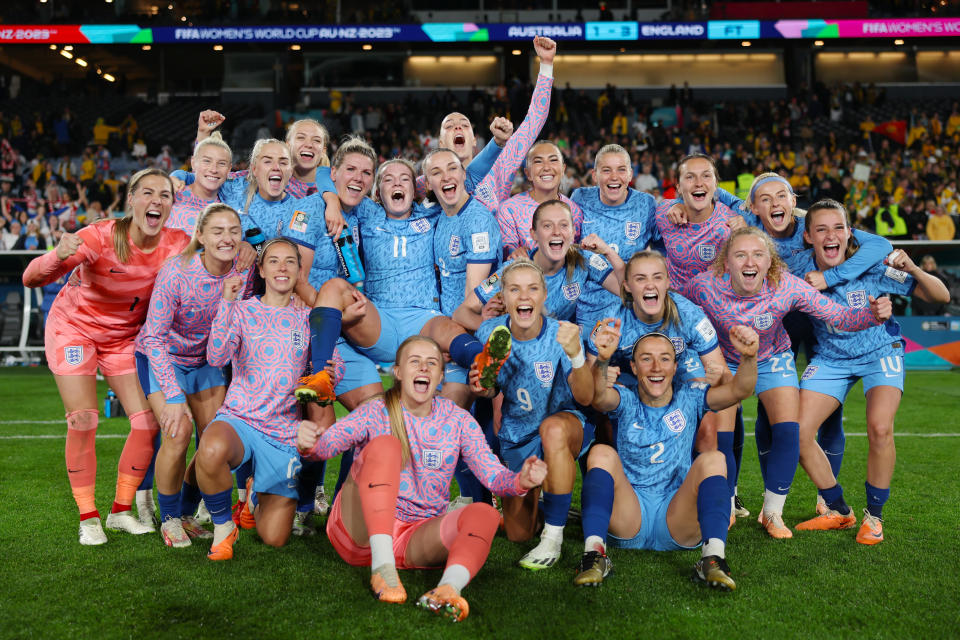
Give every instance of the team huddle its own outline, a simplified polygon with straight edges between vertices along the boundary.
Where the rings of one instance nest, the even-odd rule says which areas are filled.
[[[316,120],[299,120],[285,138],[257,140],[246,172],[231,173],[232,151],[216,131],[225,117],[209,110],[200,115],[191,172],[140,171],[129,182],[126,215],[64,236],[54,250],[30,262],[22,281],[33,288],[71,274],[50,310],[44,348],[67,414],[66,468],[80,515],[80,544],[107,543],[104,527],[140,535],[157,531],[171,548],[207,538],[210,560],[231,560],[241,528],[252,529],[271,547],[314,532],[314,517],[327,511],[324,461],[341,455],[341,473],[324,528],[336,552],[350,565],[371,567],[371,587],[378,600],[400,603],[407,597],[397,569],[443,567],[438,586],[419,597],[417,604],[457,621],[469,615],[462,591],[484,564],[499,527],[516,544],[540,538],[518,561],[534,572],[557,565],[579,468],[584,546],[574,584],[598,586],[613,569],[608,547],[661,550],[702,549],[691,575],[714,588],[736,589],[726,555],[727,533],[738,517],[750,516],[737,493],[744,433],[740,401],[757,394],[756,439],[765,491],[758,522],[773,539],[793,537],[781,514],[799,463],[819,490],[815,515],[794,530],[855,529],[859,521],[836,480],[843,457],[842,405],[856,380],[864,381],[869,441],[864,513],[855,540],[868,546],[883,541],[882,515],[895,465],[893,423],[903,390],[903,344],[887,293],[947,302],[947,288],[883,238],[851,229],[844,206],[827,199],[799,211],[789,181],[774,173],[757,176],[745,201],[719,188],[713,158],[699,153],[679,160],[677,199],[660,202],[632,187],[631,155],[619,145],[604,145],[595,156],[592,185],[562,196],[563,154],[554,143],[537,139],[549,114],[556,44],[538,36],[539,73],[527,115],[516,130],[502,117],[492,121],[492,139],[476,156],[474,128],[464,115],[452,112],[441,123],[438,146],[417,165],[403,159],[384,161],[361,138],[345,138],[328,161],[328,133]],[[132,425],[119,462],[114,502],[103,525],[95,501],[98,368],[118,397]],[[812,343],[814,355],[798,380],[794,347]],[[394,384],[384,392],[376,363],[392,363]],[[530,189],[511,197],[515,175],[522,167]],[[464,499],[449,501],[454,476]],[[350,412],[336,421],[335,399]]]

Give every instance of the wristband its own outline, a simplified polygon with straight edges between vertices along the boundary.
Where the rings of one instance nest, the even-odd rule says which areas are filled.
[[[582,345],[582,343],[577,354],[570,358],[573,368],[577,369],[585,365],[585,357]]]

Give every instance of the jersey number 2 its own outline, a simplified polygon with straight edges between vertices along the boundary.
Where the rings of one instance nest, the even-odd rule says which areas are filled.
[[[665,449],[665,446],[663,442],[658,442],[649,446],[649,448],[653,450],[653,453],[650,458],[650,464],[655,464],[664,463],[665,461],[659,458],[663,453]]]

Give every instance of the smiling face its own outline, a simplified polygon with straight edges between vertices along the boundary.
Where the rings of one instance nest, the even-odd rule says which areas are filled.
[[[717,186],[716,175],[712,163],[704,158],[693,158],[682,164],[679,173],[678,192],[684,204],[695,216],[712,210],[714,205],[713,201]]]
[[[563,261],[574,239],[574,230],[571,214],[568,209],[557,204],[553,204],[542,208],[536,217],[532,231],[533,238],[537,243],[540,252],[553,263]]]
[[[253,165],[251,170],[258,187],[258,194],[266,200],[274,201],[282,199],[286,187],[293,170],[289,150],[285,145],[277,143],[270,143],[263,146]]]
[[[847,224],[846,217],[843,211],[835,209],[818,209],[812,213],[808,213],[807,229],[804,233],[804,240],[812,245],[817,265],[823,270],[834,267],[844,262],[851,231]]]
[[[505,274],[501,287],[503,300],[507,312],[510,316],[510,330],[516,337],[527,338],[532,337],[541,330],[542,311],[546,298],[546,289],[542,277],[535,268],[516,268]]]
[[[616,206],[624,203],[628,195],[628,187],[632,177],[632,168],[628,155],[616,152],[610,152],[600,156],[593,171],[595,183],[599,186],[601,202],[608,206]]]
[[[414,408],[430,403],[443,379],[444,363],[442,354],[436,345],[429,341],[414,339],[399,350],[393,370],[394,376],[401,389],[401,401],[411,412]]]
[[[288,294],[292,292],[299,276],[299,258],[296,248],[287,242],[275,242],[265,249],[261,261],[259,272],[265,283],[267,289],[271,292],[277,294]]]
[[[792,191],[783,181],[773,180],[760,185],[755,191],[751,205],[752,210],[760,219],[768,233],[775,236],[787,235],[794,221],[793,216],[793,210],[796,205],[796,198]]]
[[[229,211],[218,211],[208,215],[203,222],[203,227],[197,231],[199,241],[204,249],[204,254],[222,262],[232,262],[237,256],[242,238],[242,228],[237,215]]]
[[[160,234],[169,215],[174,201],[173,191],[170,181],[166,176],[154,174],[142,177],[128,198],[128,203],[132,211],[135,225],[139,227],[145,236],[152,237]]]
[[[675,348],[671,340],[662,336],[651,336],[640,339],[635,347],[631,368],[638,381],[638,391],[641,401],[645,404],[659,404],[672,397],[672,381],[677,368]]]
[[[196,183],[209,193],[216,193],[223,185],[227,179],[231,163],[230,153],[221,146],[213,144],[207,144],[199,147],[197,154],[191,160],[191,167],[196,177]]]
[[[556,145],[549,143],[543,143],[533,147],[527,155],[525,174],[530,181],[536,191],[547,193],[556,193],[565,171],[563,157]]]
[[[387,214],[392,217],[403,217],[409,214],[414,200],[415,190],[415,177],[408,166],[401,162],[387,162],[381,169],[379,180],[378,190],[380,201]]]
[[[660,320],[663,316],[670,283],[666,267],[662,260],[641,258],[630,261],[625,271],[624,287],[633,299],[633,310],[640,320],[649,324]]]
[[[456,111],[447,115],[442,121],[439,139],[441,147],[453,150],[463,163],[468,163],[472,160],[476,141],[472,125],[466,116]]]
[[[343,159],[340,166],[331,168],[331,177],[335,185],[341,204],[345,209],[349,210],[355,207],[370,193],[374,178],[374,163],[368,156],[358,153],[349,153]]]
[[[464,184],[465,174],[462,163],[454,153],[448,152],[441,152],[431,155],[425,171],[428,186],[445,210],[456,208],[466,196]]]
[[[288,136],[288,141],[297,172],[303,174],[311,172],[318,166],[325,151],[326,139],[324,133],[318,125],[309,121],[302,121],[295,124]]]
[[[762,287],[767,273],[770,268],[772,260],[768,247],[762,238],[754,235],[742,235],[731,241],[726,261],[726,270],[730,275],[731,286],[737,295],[742,297],[756,295]]]

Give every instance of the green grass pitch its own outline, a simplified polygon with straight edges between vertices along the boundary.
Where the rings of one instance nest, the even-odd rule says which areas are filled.
[[[266,548],[252,532],[242,532],[233,562],[213,563],[206,561],[207,543],[176,550],[164,547],[158,535],[136,536],[109,532],[109,544],[88,549],[77,544],[77,516],[63,464],[64,423],[18,423],[14,421],[61,421],[64,412],[51,377],[44,368],[0,368],[0,637],[5,638],[415,638],[802,638],[958,638],[960,626],[960,437],[921,437],[960,431],[960,372],[911,372],[896,425],[898,458],[891,499],[885,510],[885,543],[869,548],[854,543],[855,531],[796,533],[792,541],[771,541],[755,523],[762,492],[753,437],[747,437],[740,488],[752,516],[738,522],[729,534],[728,557],[739,587],[735,593],[717,593],[687,580],[698,552],[657,553],[610,550],[615,572],[599,589],[577,589],[570,583],[582,546],[579,524],[568,525],[560,566],[536,574],[522,570],[515,563],[531,545],[515,545],[498,535],[487,564],[464,593],[472,609],[466,622],[453,626],[411,606],[377,604],[368,591],[368,569],[345,566],[324,535],[293,540],[283,549]],[[865,505],[863,489],[867,448],[862,391],[859,385],[851,392],[846,413],[847,451],[840,480],[858,517]],[[126,419],[101,420],[98,443],[98,505],[104,514],[109,508]],[[788,526],[812,515],[816,491],[801,469],[784,513]],[[436,583],[440,570],[401,572],[411,602]],[[328,465],[326,486],[332,488],[338,463]],[[747,416],[754,415],[756,401],[748,401]]]

